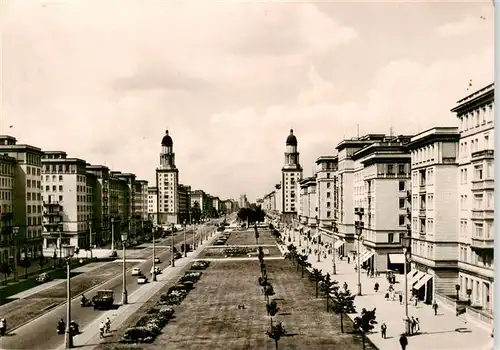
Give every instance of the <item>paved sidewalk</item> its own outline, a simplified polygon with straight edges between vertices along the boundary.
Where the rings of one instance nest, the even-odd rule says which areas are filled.
[[[417,349],[436,350],[447,349],[452,350],[472,350],[487,349],[492,340],[490,336],[491,330],[474,323],[465,321],[455,316],[455,311],[440,305],[436,317],[430,305],[420,303],[416,308],[413,304],[409,305],[409,316],[420,319],[420,334],[408,337],[408,345],[407,350]],[[358,313],[364,308],[369,309],[377,308],[376,312],[378,324],[375,333],[368,336],[373,343],[380,349],[387,350],[400,350],[399,337],[404,330],[403,318],[405,309],[404,304],[400,304],[398,298],[394,301],[386,301],[384,296],[389,286],[387,279],[383,276],[371,278],[366,276],[366,271],[361,272],[362,295],[356,297],[355,303]],[[337,274],[332,276],[334,280],[338,280],[341,286],[345,281],[353,294],[357,294],[357,273],[354,269],[354,262],[349,263],[336,259],[336,270]],[[321,261],[317,263],[317,255],[311,254],[308,259],[312,266],[332,275],[333,267],[332,255],[328,255],[325,260],[321,255]],[[396,291],[404,291],[404,276],[400,275],[397,278]],[[382,339],[380,333],[380,326],[384,321],[387,326],[387,339]],[[302,247],[298,247],[298,242],[291,242],[300,250],[306,246],[302,241]],[[375,293],[374,288],[375,281],[379,283],[379,291]],[[352,314],[351,319],[358,315]]]
[[[82,333],[74,338],[74,345],[80,349],[89,350],[98,346],[100,342],[99,333],[99,324],[108,317],[111,319],[111,329],[117,329],[132,315],[139,310],[141,306],[151,298],[165,286],[169,282],[176,279],[178,272],[194,260],[201,260],[196,258],[199,253],[203,249],[220,235],[217,233],[193,252],[188,252],[188,256],[177,260],[174,268],[170,266],[163,270],[161,274],[157,275],[158,282],[151,282],[143,286],[128,296],[129,304],[116,310],[111,310],[104,313],[92,323],[82,329]],[[65,348],[63,345],[60,350]]]

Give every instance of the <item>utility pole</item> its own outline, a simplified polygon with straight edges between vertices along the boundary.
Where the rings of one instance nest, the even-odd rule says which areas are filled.
[[[90,256],[91,260],[93,258],[92,245],[92,221],[89,220],[88,224],[89,226],[89,242]]]

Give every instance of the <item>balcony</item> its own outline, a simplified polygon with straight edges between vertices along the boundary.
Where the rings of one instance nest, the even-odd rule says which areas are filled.
[[[406,194],[407,198],[411,200],[411,194],[412,194],[410,190],[406,190]]]
[[[421,193],[425,193],[426,191],[426,184],[424,183],[425,184],[420,184],[419,188],[419,192]]]
[[[420,209],[419,212],[419,216],[421,217],[425,217],[426,215],[426,209]]]
[[[494,247],[494,241],[493,237],[472,237],[471,244],[471,248],[476,249],[493,249]]]
[[[362,207],[356,207],[355,210],[355,215],[364,215],[364,208]]]
[[[46,217],[56,216],[60,216],[62,211],[61,210],[57,211],[49,211],[45,210],[43,213],[43,216]]]
[[[56,201],[43,201],[43,205],[46,207],[62,206],[62,202]]]
[[[471,155],[471,159],[473,162],[476,161],[487,159],[494,159],[494,150],[484,150],[480,151],[477,151],[472,153]]]
[[[472,191],[495,190],[494,189],[494,180],[492,179],[486,179],[482,180],[473,180],[472,183]]]
[[[494,210],[492,209],[472,209],[471,212],[472,214],[471,219],[474,220],[493,220],[494,218]]]
[[[47,223],[43,223],[43,226],[47,228],[52,227],[50,228],[58,227],[62,224],[59,222],[45,222]]]

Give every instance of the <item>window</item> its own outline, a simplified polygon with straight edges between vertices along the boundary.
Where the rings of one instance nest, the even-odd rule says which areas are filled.
[[[483,166],[481,165],[478,165],[474,166],[474,179],[475,181],[479,181],[483,179]]]
[[[388,233],[388,243],[394,243],[394,233]]]
[[[399,181],[399,191],[404,191],[405,189],[405,181]]]
[[[330,198],[331,197],[331,193],[329,192],[326,193],[326,198]]]
[[[403,215],[399,215],[399,226],[404,226],[405,224],[405,216]]]
[[[405,166],[404,164],[399,164],[398,167],[398,174],[401,175],[406,175]]]
[[[330,208],[331,204],[331,202],[327,202],[326,205],[327,208]]]
[[[405,198],[399,198],[399,207],[400,209],[404,209],[405,207]]]
[[[327,173],[326,176],[327,179],[331,178],[330,177],[330,173]]]
[[[331,183],[328,182],[326,185],[327,188],[330,188],[331,184]]]
[[[327,211],[327,218],[330,218],[331,216],[331,212],[329,211]]]
[[[481,194],[478,194],[474,195],[474,209],[483,209],[483,195]]]
[[[388,164],[387,167],[387,175],[394,175],[394,165],[392,164]]]

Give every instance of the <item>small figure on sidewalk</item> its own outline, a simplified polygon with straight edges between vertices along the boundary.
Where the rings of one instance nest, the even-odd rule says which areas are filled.
[[[343,287],[343,288],[346,292],[348,290],[348,286],[347,282],[344,282]]]
[[[436,301],[434,300],[432,307],[434,311],[434,314],[437,315],[438,307],[438,305]]]
[[[375,292],[378,292],[379,288],[379,284],[377,281],[374,285],[374,288]]]
[[[415,333],[419,333],[420,331],[420,322],[418,316],[415,320],[414,318],[415,326]]]
[[[418,305],[418,298],[416,295],[414,301],[414,306],[417,307]]]
[[[401,305],[403,302],[403,295],[401,294],[399,294],[399,301]]]
[[[386,339],[387,335],[387,327],[385,323],[386,322],[382,323],[381,328],[381,335],[383,339]]]
[[[389,292],[386,292],[385,296],[384,296],[386,301],[390,300],[389,299]]]
[[[406,334],[401,334],[400,339],[399,337],[399,342],[401,346],[401,348],[402,350],[406,350],[406,348],[408,344],[408,340],[406,336],[404,335]]]
[[[350,264],[350,256],[347,256],[347,263]]]
[[[4,336],[6,333],[6,329],[7,327],[5,318],[2,318],[0,321],[0,336]]]

